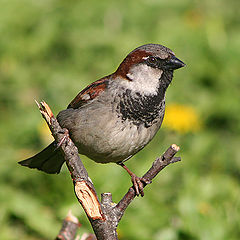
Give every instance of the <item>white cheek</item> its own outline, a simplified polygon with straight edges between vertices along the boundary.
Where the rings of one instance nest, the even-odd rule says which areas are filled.
[[[127,75],[127,77],[131,79],[133,81],[124,81],[123,84],[131,90],[146,94],[152,94],[157,93],[157,92],[159,85],[159,80],[161,76],[162,72],[162,70],[149,67],[149,66],[142,64],[141,64],[134,67],[133,67]]]

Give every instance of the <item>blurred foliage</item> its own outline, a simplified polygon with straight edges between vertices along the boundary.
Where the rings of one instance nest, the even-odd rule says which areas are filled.
[[[43,121],[34,103],[34,99],[47,101],[55,113],[64,108],[82,88],[93,81],[114,71],[126,54],[136,47],[146,43],[160,43],[174,50],[177,56],[188,65],[183,69],[176,71],[174,79],[167,93],[167,105],[171,114],[168,119],[180,124],[173,127],[166,123],[151,143],[126,164],[138,175],[144,173],[154,159],[162,153],[170,144],[175,143],[181,146],[182,162],[170,166],[162,172],[146,190],[144,198],[135,200],[127,210],[119,226],[120,239],[186,240],[191,239],[218,240],[225,239],[238,240],[240,236],[240,153],[239,149],[240,137],[240,80],[240,30],[239,12],[240,2],[235,0],[192,0],[173,1],[161,0],[104,1],[28,0],[0,0],[0,153],[1,157],[0,178],[0,239],[7,240],[24,239],[28,240],[53,239],[59,231],[62,220],[70,208],[83,224],[80,233],[91,229],[83,211],[75,199],[69,174],[65,167],[60,175],[50,175],[18,166],[17,161],[28,157],[42,149],[50,141],[43,125]],[[130,185],[129,176],[120,168],[113,164],[103,165],[96,164],[83,156],[82,158],[97,189],[98,193],[111,191],[116,202],[121,198]],[[187,131],[181,131],[181,122],[187,122]],[[195,132],[194,121],[202,125]],[[169,106],[183,106],[174,109]],[[193,123],[190,116],[195,116]]]

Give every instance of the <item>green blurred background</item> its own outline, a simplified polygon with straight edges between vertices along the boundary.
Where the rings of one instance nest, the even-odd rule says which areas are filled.
[[[0,164],[0,239],[7,240],[24,239],[28,240],[53,239],[60,229],[62,220],[70,208],[82,224],[79,234],[92,230],[74,195],[71,179],[66,168],[58,175],[50,175],[18,166],[16,162],[30,156],[46,146],[51,139],[44,122],[35,104],[34,99],[46,101],[55,113],[65,108],[80,90],[93,81],[113,72],[128,52],[142,44],[151,43],[160,43],[172,49],[180,59],[188,66],[175,72],[175,77],[167,93],[167,110],[165,124],[153,141],[126,165],[138,175],[142,175],[150,166],[152,161],[173,143],[180,144],[182,161],[166,168],[145,191],[145,197],[136,199],[127,210],[119,226],[119,239],[143,240],[147,239],[162,240],[192,239],[217,240],[225,239],[230,240],[240,240],[240,90],[240,20],[239,16],[240,2],[236,0],[181,0],[98,1],[48,0],[0,0]],[[82,157],[99,194],[103,192],[113,192],[113,201],[118,202],[130,185],[129,176],[119,167],[113,164],[100,165]]]

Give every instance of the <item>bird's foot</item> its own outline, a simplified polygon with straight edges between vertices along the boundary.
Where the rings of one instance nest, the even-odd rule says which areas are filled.
[[[63,135],[62,139],[60,141],[56,146],[56,149],[55,150],[59,149],[64,142],[69,138],[69,133],[68,129],[64,128],[63,127],[63,132],[61,132]]]
[[[139,193],[142,197],[144,196],[144,192],[143,189],[146,185],[151,183],[151,181],[146,179],[145,178],[136,176],[133,172],[128,169],[125,164],[122,163],[124,162],[121,162],[117,163],[117,164],[123,167],[128,173],[131,177],[131,180],[137,196],[139,196]]]
[[[138,197],[140,193],[141,197],[145,196],[144,195],[144,193],[143,189],[146,185],[151,183],[152,182],[142,177],[140,177],[136,176],[133,172],[131,175],[131,180],[133,184],[133,186],[136,192],[136,194]]]

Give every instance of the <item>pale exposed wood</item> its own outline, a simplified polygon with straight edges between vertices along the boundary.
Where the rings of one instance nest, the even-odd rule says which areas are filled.
[[[75,192],[78,199],[81,203],[87,215],[94,220],[97,219],[105,220],[104,219],[103,214],[101,210],[100,204],[97,199],[96,196],[92,190],[85,181],[79,181],[81,182],[76,182],[75,187]]]

